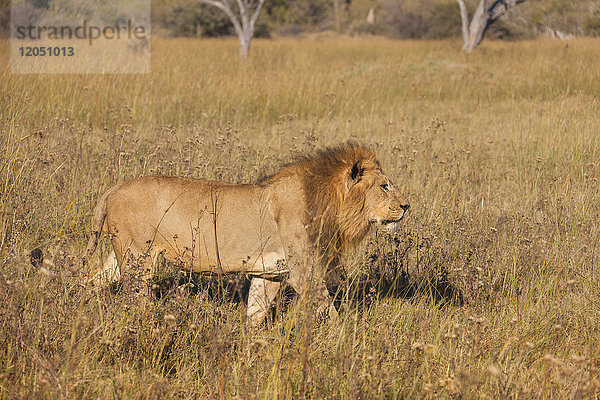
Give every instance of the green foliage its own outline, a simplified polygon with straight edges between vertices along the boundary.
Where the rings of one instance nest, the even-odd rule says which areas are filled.
[[[52,0],[31,0],[28,2],[38,8],[48,8],[48,7]]]
[[[423,37],[429,28],[425,18],[424,13],[418,11],[414,11],[408,8],[405,3],[399,0],[382,0],[380,4],[384,15],[382,23],[388,27],[388,34],[393,37],[403,39],[414,39]]]
[[[592,0],[546,0],[544,1],[529,1],[524,3],[520,8],[523,13],[520,17],[523,18],[531,24],[534,31],[543,33],[549,29],[555,31],[559,31],[564,33],[579,34],[583,32],[582,28],[585,18],[589,13],[590,7],[595,7],[596,2]]]
[[[229,19],[222,11],[215,7],[200,2],[196,0],[154,0],[152,4],[152,20],[156,30],[163,36],[192,37],[208,37],[229,36],[236,35],[233,26]],[[268,37],[270,34],[270,27],[265,21],[264,17],[261,13],[255,27],[255,37]]]
[[[328,29],[336,29],[344,33],[359,32],[405,39],[435,39],[461,37],[461,22],[456,0],[338,0],[339,9],[336,22],[333,0],[266,0],[257,22],[255,37],[269,37],[272,31],[281,36],[296,35],[303,32],[320,31]],[[600,18],[597,11],[599,3],[595,0],[528,0],[511,10],[490,26],[487,38],[509,40],[529,38],[551,31],[560,31],[566,34],[600,36]],[[201,3],[197,0],[151,0],[154,32],[166,36],[200,37],[230,36],[235,34],[229,18],[219,9]],[[98,17],[98,8],[92,0],[77,1],[71,0],[26,0],[36,8],[45,8],[54,4],[60,7],[62,14],[66,12],[76,17],[93,15]],[[106,20],[117,20],[124,16],[113,10],[121,8],[116,0],[103,2],[101,17]],[[8,28],[10,1],[0,0],[0,33]],[[478,0],[466,0],[470,18],[478,4]],[[372,7],[375,11],[375,23],[366,22],[366,17]]]
[[[375,23],[375,24],[368,23],[365,19],[359,19],[361,20],[356,20],[351,23],[349,29],[350,34],[359,33],[375,35],[384,35],[388,33],[388,31],[384,25]]]
[[[456,1],[438,1],[431,5],[428,12],[428,20],[430,25],[428,34],[428,38],[436,39],[440,38],[457,37],[461,36],[461,21],[458,6]]]
[[[121,0],[106,0],[102,2],[98,2],[93,0],[51,0],[47,2],[48,10],[43,13],[45,21],[52,23],[52,21],[79,23],[83,20],[94,21],[99,21],[113,25],[119,24],[131,20],[144,21],[149,17],[150,7],[147,0],[131,0],[124,4]],[[44,4],[45,0],[35,0],[34,3],[40,4]]]
[[[386,34],[392,37],[404,39],[434,39],[456,37],[461,34],[461,23],[459,11],[456,1],[448,0],[428,0],[420,2],[393,0],[380,0],[378,11],[381,17],[376,20]]]
[[[7,0],[0,0],[0,38],[4,37],[8,37],[10,30],[10,2]]]
[[[589,36],[600,37],[600,8],[598,8],[590,15],[586,19],[583,26],[584,33]]]
[[[309,30],[321,30],[329,27],[333,19],[333,2],[330,0],[294,0],[290,1],[282,0],[267,0],[264,5],[264,10],[265,20],[275,29],[283,30],[288,33],[291,27],[297,27],[290,30],[299,32]]]
[[[153,3],[152,14],[153,23],[160,29],[165,31],[172,36],[181,36],[185,37],[196,36],[226,36],[235,34],[231,23],[226,15],[220,10],[212,6],[203,4],[198,1],[180,0],[158,0]]]
[[[486,33],[486,37],[489,39],[508,40],[515,40],[533,38],[534,35],[529,26],[524,25],[522,21],[517,19],[501,18],[490,25]]]

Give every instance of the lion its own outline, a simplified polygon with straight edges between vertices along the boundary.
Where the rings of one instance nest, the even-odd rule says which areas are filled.
[[[126,270],[138,270],[140,287],[149,283],[159,254],[193,272],[244,273],[251,278],[246,315],[250,325],[261,325],[280,288],[283,277],[301,297],[311,295],[318,313],[327,312],[332,319],[338,316],[323,279],[326,271],[337,264],[342,253],[355,246],[376,226],[395,232],[410,205],[382,169],[374,153],[361,145],[351,142],[322,150],[285,167],[275,174],[252,184],[237,184],[215,181],[167,176],[147,176],[126,181],[109,188],[100,199],[94,213],[91,236],[82,261],[84,265],[91,259],[103,231],[111,237],[112,252],[93,279],[115,280]]]

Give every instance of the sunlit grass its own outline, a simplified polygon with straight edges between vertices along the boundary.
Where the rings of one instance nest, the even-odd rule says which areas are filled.
[[[254,40],[249,62],[240,64],[236,40],[176,40],[153,40],[151,75],[11,75],[6,59],[0,66],[0,297],[4,299],[0,319],[0,397],[234,398],[387,398],[458,397],[565,398],[598,395],[599,318],[600,162],[600,55],[597,40],[544,40],[510,43],[486,42],[471,55],[461,54],[459,42],[404,42],[384,40]],[[148,308],[139,308],[130,298],[103,292],[96,294],[82,286],[84,276],[47,276],[30,267],[27,253],[38,246],[45,252],[47,269],[62,272],[76,264],[88,238],[90,215],[100,194],[116,181],[153,172],[251,183],[299,155],[352,137],[374,147],[386,171],[411,200],[411,211],[399,235],[400,248],[409,248],[403,259],[412,279],[425,280],[442,274],[464,296],[465,305],[439,304],[423,289],[408,299],[389,297],[372,300],[366,308],[348,301],[338,321],[312,321],[303,304],[290,303],[268,331],[251,332],[243,324],[244,306],[198,294],[172,293]],[[364,248],[346,262],[349,272],[368,269]],[[9,43],[1,42],[0,49],[6,55]]]

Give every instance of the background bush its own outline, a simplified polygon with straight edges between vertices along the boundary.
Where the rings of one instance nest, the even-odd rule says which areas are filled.
[[[266,0],[257,23],[256,37],[290,36],[327,30],[336,30],[343,34],[371,34],[403,39],[430,39],[457,38],[461,36],[461,22],[457,2],[452,0],[338,0],[339,10],[336,19],[333,0]],[[532,38],[539,35],[553,35],[558,34],[600,36],[600,3],[596,0],[528,0],[511,10],[491,26],[487,34],[488,38],[508,40]],[[159,36],[178,37],[207,37],[230,36],[235,34],[230,21],[219,9],[201,3],[197,0],[152,0],[153,32]],[[0,0],[0,35],[6,36],[8,32],[10,1]],[[30,0],[29,3],[38,8],[44,8],[65,0]],[[479,0],[465,0],[471,17]],[[367,15],[372,7],[375,14],[375,23],[367,23]]]
[[[587,17],[584,23],[583,27],[585,35],[591,36],[600,37],[600,9],[596,9],[592,14]]]

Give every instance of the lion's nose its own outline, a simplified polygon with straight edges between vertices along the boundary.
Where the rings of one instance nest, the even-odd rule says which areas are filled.
[[[402,204],[400,207],[404,210],[403,211],[407,212],[410,207],[410,204],[408,203],[404,203],[406,204]]]

